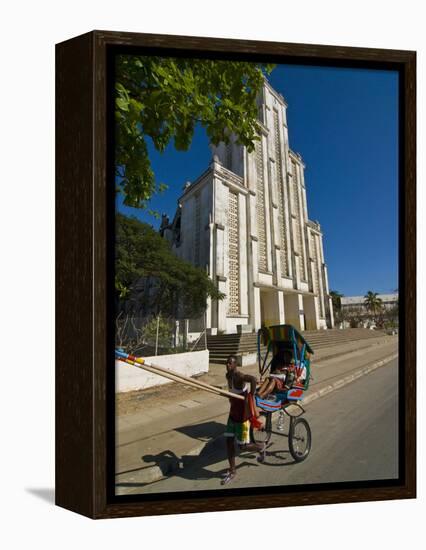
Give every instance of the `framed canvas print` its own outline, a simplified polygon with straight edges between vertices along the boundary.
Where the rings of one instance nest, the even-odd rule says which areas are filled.
[[[408,498],[416,495],[415,166],[416,52],[95,31],[57,45],[57,165],[56,496],[56,504],[93,518],[100,518]]]

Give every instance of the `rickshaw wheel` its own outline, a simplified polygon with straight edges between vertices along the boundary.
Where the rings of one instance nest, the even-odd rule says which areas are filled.
[[[262,416],[265,416],[265,422],[263,430],[255,430],[250,426],[250,438],[252,442],[259,444],[263,444],[267,445],[271,439],[272,433],[272,415],[269,411],[265,413],[262,413]]]
[[[293,458],[296,462],[300,462],[306,459],[310,452],[311,448],[312,439],[310,426],[306,419],[302,418],[294,418],[292,417],[290,421],[290,427],[288,439],[290,452]]]

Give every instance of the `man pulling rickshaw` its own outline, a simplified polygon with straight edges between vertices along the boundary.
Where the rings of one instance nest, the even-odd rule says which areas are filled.
[[[307,421],[299,417],[305,412],[300,402],[309,385],[310,371],[310,358],[313,352],[309,345],[292,325],[276,325],[268,328],[262,327],[258,333],[258,356],[261,384],[257,387],[255,378],[240,371],[237,367],[237,358],[231,355],[227,361],[227,377],[229,391],[245,395],[245,403],[235,403],[235,399],[230,399],[231,403],[230,413],[225,433],[227,453],[230,466],[221,484],[228,484],[236,476],[235,461],[235,443],[241,450],[255,451],[259,453],[257,459],[261,464],[265,461],[266,449],[272,435],[272,415],[276,412],[280,414],[279,421],[281,431],[285,415],[289,416],[290,424],[288,436],[290,453],[296,462],[300,462],[308,456],[311,446],[311,431]],[[266,354],[262,358],[260,342],[266,346]]]

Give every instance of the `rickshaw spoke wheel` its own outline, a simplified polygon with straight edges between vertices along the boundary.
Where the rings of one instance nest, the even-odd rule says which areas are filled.
[[[311,449],[312,438],[309,424],[305,418],[291,418],[289,434],[289,449],[293,459],[297,462],[301,462],[308,456]]]

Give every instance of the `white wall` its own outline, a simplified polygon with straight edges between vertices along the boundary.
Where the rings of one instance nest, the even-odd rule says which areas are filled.
[[[208,372],[209,366],[209,350],[203,350],[201,351],[157,356],[145,358],[146,362],[188,377]],[[144,389],[158,385],[172,383],[172,381],[164,377],[158,376],[140,368],[125,363],[121,361],[115,361],[116,383],[116,393],[126,392],[134,390]]]
[[[363,0],[300,0],[296,2],[259,2],[216,0],[214,6],[197,2],[168,0],[150,2],[91,0],[25,2],[19,1],[3,3],[2,53],[2,68],[7,84],[0,88],[2,104],[6,105],[0,129],[4,153],[2,197],[0,218],[3,258],[9,260],[1,271],[2,309],[8,315],[2,331],[4,350],[29,354],[28,361],[8,361],[4,355],[1,408],[3,450],[1,454],[2,488],[1,513],[3,546],[12,550],[20,548],[73,550],[82,546],[112,550],[134,545],[136,540],[145,547],[194,550],[202,545],[204,550],[241,546],[241,529],[249,533],[249,544],[254,548],[264,546],[268,525],[300,526],[282,536],[296,537],[299,549],[355,550],[379,547],[388,549],[419,548],[424,537],[424,519],[426,515],[425,438],[425,399],[419,399],[417,412],[419,429],[419,500],[195,514],[100,521],[95,523],[54,506],[47,499],[54,485],[54,57],[54,43],[95,28],[127,31],[356,46],[384,48],[418,49],[419,93],[418,101],[419,131],[419,152],[426,149],[425,117],[426,99],[425,95],[426,55],[423,3],[417,0],[374,2]],[[418,334],[424,333],[426,320],[425,285],[418,285]],[[426,248],[418,246],[418,281],[426,280]],[[426,181],[425,155],[418,154],[418,182]],[[426,209],[426,186],[418,184],[419,213]],[[418,396],[426,394],[425,369],[419,369]],[[426,235],[426,216],[418,216],[419,243]],[[21,330],[24,311],[30,314],[31,324],[24,337]],[[25,288],[26,305],[21,307],[15,288]]]

